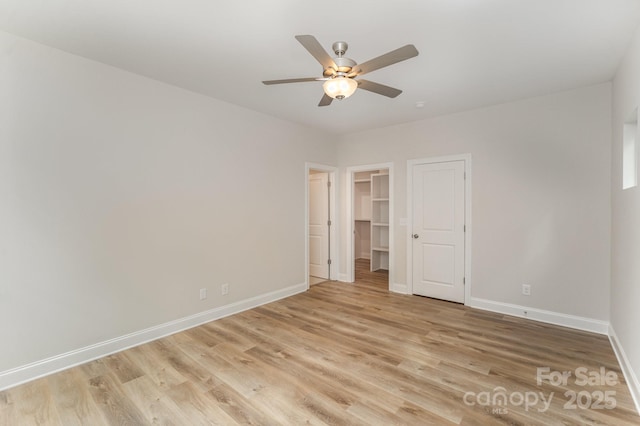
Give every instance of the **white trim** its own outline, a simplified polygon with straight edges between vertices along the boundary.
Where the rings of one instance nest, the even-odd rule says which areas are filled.
[[[409,293],[408,293],[408,289],[406,284],[396,283],[392,283],[394,284],[390,284],[390,291],[397,293],[404,294],[411,294]]]
[[[395,230],[394,181],[394,162],[388,162],[386,163],[380,163],[346,167],[346,198],[348,205],[346,212],[346,262],[347,266],[346,281],[352,283],[355,281],[354,236],[354,222],[353,218],[354,204],[353,194],[354,176],[356,172],[387,169],[389,176],[389,290],[394,292],[393,285],[395,277]]]
[[[330,191],[330,212],[332,224],[330,232],[330,249],[332,264],[331,264],[329,280],[339,279],[340,259],[338,239],[339,231],[338,199],[337,195],[337,188],[339,184],[338,168],[331,166],[315,163],[305,162],[305,194],[304,219],[305,227],[304,231],[305,239],[305,279],[307,283],[307,290],[309,287],[309,241],[308,236],[309,222],[309,186],[308,182],[310,170],[322,171],[328,173],[331,184]]]
[[[555,312],[534,308],[473,297],[465,305],[475,308],[527,319],[591,332],[606,335],[609,328],[609,323],[605,321]]]
[[[306,282],[233,303],[152,327],[102,342],[5,371],[0,372],[0,391],[100,358],[206,323],[291,296],[307,291],[308,282]]]
[[[640,382],[631,366],[631,365],[615,332],[612,325],[609,325],[608,330],[608,336],[615,354],[620,365],[631,395],[638,413],[640,416]]]
[[[405,236],[407,243],[406,257],[407,271],[407,294],[413,294],[413,272],[412,239],[408,236],[413,233],[413,198],[412,194],[413,190],[413,168],[415,165],[457,161],[464,161],[465,179],[465,224],[466,228],[465,237],[465,258],[464,265],[465,287],[465,306],[471,298],[472,274],[471,272],[472,239],[472,155],[470,153],[464,154],[426,158],[407,160],[407,230],[408,234]]]

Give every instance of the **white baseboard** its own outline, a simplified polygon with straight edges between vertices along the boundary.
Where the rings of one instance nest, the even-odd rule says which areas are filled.
[[[390,291],[393,292],[403,294],[409,294],[408,290],[408,286],[406,284],[396,283],[392,283],[390,286]]]
[[[533,320],[601,334],[607,335],[609,330],[609,323],[605,321],[565,314],[533,308],[472,297],[466,304],[471,307],[499,313]]]
[[[340,273],[338,276],[338,281],[343,282],[350,282],[349,279],[348,274],[344,273]]]
[[[193,327],[297,294],[307,291],[307,283],[302,283],[279,290],[209,310],[112,339],[22,366],[12,369],[0,372],[0,391],[10,388],[35,379],[82,364],[120,351],[146,343]]]
[[[622,347],[612,326],[610,324],[608,331],[609,339],[622,370],[624,376],[636,408],[636,409],[640,416],[640,382],[631,365]]]

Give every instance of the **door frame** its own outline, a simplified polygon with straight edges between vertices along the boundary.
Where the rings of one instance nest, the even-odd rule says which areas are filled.
[[[407,242],[406,256],[407,264],[407,294],[413,294],[413,242],[411,235],[413,232],[413,170],[414,166],[418,165],[458,161],[464,161],[465,185],[464,183],[465,195],[465,223],[466,229],[464,241],[464,275],[465,279],[464,298],[464,304],[467,305],[471,302],[471,287],[472,283],[471,270],[472,213],[471,205],[472,201],[471,191],[472,185],[472,157],[470,153],[464,154],[416,159],[407,160],[407,233],[405,237]]]
[[[395,240],[394,234],[394,162],[382,163],[346,167],[346,201],[348,204],[346,211],[346,258],[347,267],[346,276],[344,281],[351,283],[355,281],[354,234],[354,176],[356,172],[384,169],[387,169],[389,174],[389,281],[388,285],[390,291],[394,291],[395,250],[394,245]]]
[[[336,193],[338,185],[338,168],[318,163],[305,162],[305,174],[304,178],[305,186],[304,225],[304,237],[305,245],[304,249],[305,257],[305,280],[307,291],[310,287],[309,280],[309,175],[312,170],[328,173],[331,184],[329,191],[330,213],[331,226],[329,236],[330,239],[329,246],[331,261],[329,280],[336,280],[338,276],[339,266],[339,260],[338,243],[337,238],[339,221],[336,212],[339,211],[337,207],[337,198]]]

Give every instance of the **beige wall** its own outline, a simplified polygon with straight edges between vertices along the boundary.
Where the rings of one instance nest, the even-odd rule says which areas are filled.
[[[633,378],[627,376],[633,387],[637,404],[640,410],[640,310],[638,306],[640,299],[640,191],[638,187],[622,190],[622,135],[623,123],[640,104],[640,32],[639,30],[614,80],[613,87],[613,129],[612,174],[611,190],[612,196],[612,256],[611,301],[611,325],[628,362],[627,366],[634,371]]]
[[[393,161],[395,173],[395,232],[393,246],[396,254],[393,275],[396,283],[406,284],[406,238],[410,232],[399,223],[406,216],[406,161],[412,159],[468,153],[472,154],[472,297],[598,320],[607,321],[609,313],[610,191],[610,83],[593,87],[500,105],[473,111],[385,128],[345,135],[338,146],[341,167]],[[341,272],[346,273],[345,250],[347,236],[343,232]],[[531,296],[523,296],[520,289],[523,283],[531,284]]]
[[[335,146],[316,131],[186,91],[4,34],[0,36],[0,247],[0,371],[16,367],[230,303],[305,282],[304,248],[305,161],[335,164]],[[229,296],[220,296],[220,284],[230,283]],[[199,288],[209,288],[208,300],[199,301]]]

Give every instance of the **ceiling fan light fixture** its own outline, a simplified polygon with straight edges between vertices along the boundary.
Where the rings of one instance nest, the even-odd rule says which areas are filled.
[[[339,75],[326,81],[323,85],[323,89],[326,95],[334,99],[339,99],[339,100],[347,98],[353,94],[357,90],[358,84],[354,79],[344,76]]]
[[[322,78],[309,77],[262,81],[266,85],[305,82],[324,81],[323,88],[324,93],[317,107],[325,107],[331,104],[334,98],[340,100],[351,96],[358,88],[390,98],[394,98],[401,94],[401,90],[381,84],[359,78],[360,76],[411,58],[419,54],[415,46],[409,44],[384,54],[358,65],[355,61],[344,56],[348,47],[347,42],[337,42],[332,46],[336,57],[332,58],[313,35],[296,35],[295,37],[302,45],[322,66]]]

